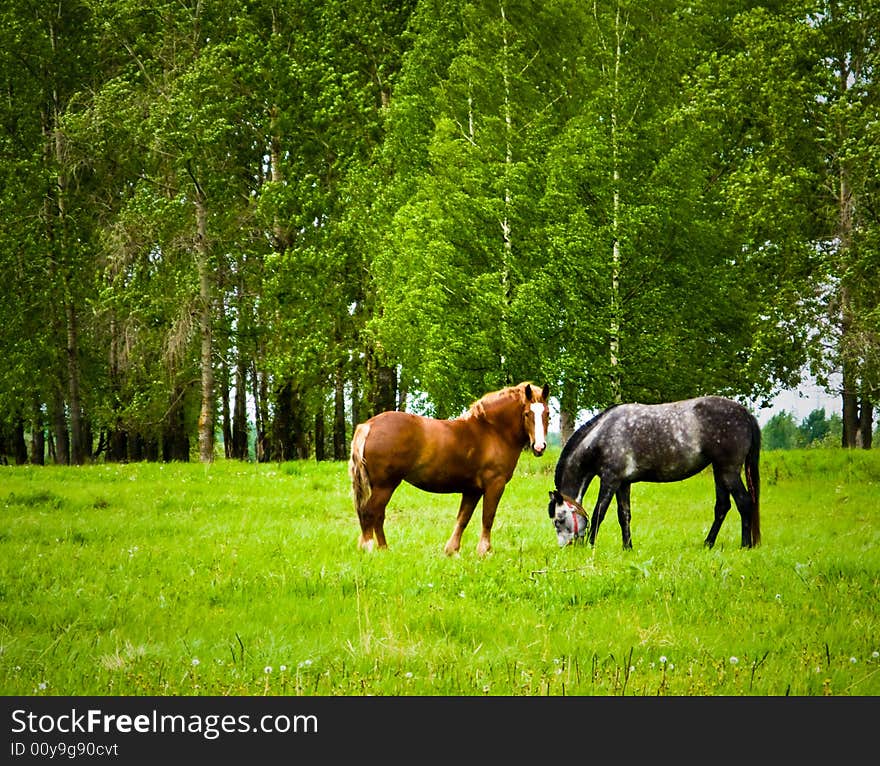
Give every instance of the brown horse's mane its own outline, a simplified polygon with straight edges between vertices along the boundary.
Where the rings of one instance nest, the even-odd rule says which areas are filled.
[[[474,418],[488,418],[491,412],[507,404],[512,400],[519,402],[525,401],[525,387],[532,384],[528,382],[519,384],[488,393],[472,404],[469,409],[462,417],[463,419]]]

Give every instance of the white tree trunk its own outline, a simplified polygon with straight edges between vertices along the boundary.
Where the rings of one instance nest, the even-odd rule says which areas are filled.
[[[201,342],[201,405],[198,423],[199,454],[201,462],[210,463],[214,458],[214,428],[215,422],[214,407],[213,337],[212,314],[213,290],[213,275],[210,268],[209,248],[207,238],[207,208],[204,196],[199,188],[196,194],[196,216],[197,222],[196,252],[198,267],[200,298],[200,310],[199,323]]]
[[[621,57],[621,46],[622,36],[619,4],[615,22],[616,43],[614,55],[613,82],[611,113],[611,132],[613,188],[611,278],[609,340],[609,359],[611,374],[610,380],[612,401],[617,404],[622,401],[622,384],[620,366],[620,344],[621,310],[620,286],[621,257],[619,240],[620,222],[620,179],[618,123],[619,101],[619,84]]]

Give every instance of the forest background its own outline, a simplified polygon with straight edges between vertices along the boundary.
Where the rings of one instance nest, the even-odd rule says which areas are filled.
[[[526,379],[551,383],[565,440],[581,412],[624,400],[661,401],[714,392],[762,403],[809,371],[821,385],[840,380],[841,416],[822,436],[848,447],[870,447],[880,384],[880,123],[877,76],[880,0],[734,0],[405,2],[241,0],[6,0],[0,12],[0,359],[0,454],[17,463],[212,459],[345,459],[352,426],[376,412],[395,408],[452,417],[485,392]]]

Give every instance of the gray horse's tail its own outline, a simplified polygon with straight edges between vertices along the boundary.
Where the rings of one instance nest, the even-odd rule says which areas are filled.
[[[751,546],[757,546],[761,542],[760,521],[760,480],[759,461],[761,445],[761,432],[760,427],[756,419],[752,416],[751,431],[751,440],[750,447],[745,460],[745,472],[747,488],[752,501],[751,527]]]
[[[364,423],[357,426],[353,435],[351,446],[351,454],[348,467],[352,485],[352,494],[355,509],[359,517],[362,509],[371,495],[371,485],[364,455],[364,447],[370,428],[368,424]]]

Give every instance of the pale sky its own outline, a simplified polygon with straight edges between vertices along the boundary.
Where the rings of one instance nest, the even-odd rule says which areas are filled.
[[[773,400],[771,407],[763,409],[751,408],[762,427],[775,415],[781,412],[788,412],[793,414],[795,420],[798,424],[814,410],[825,408],[826,418],[835,413],[840,415],[842,411],[841,395],[837,394],[831,395],[806,376],[797,389],[784,391],[777,395]]]

